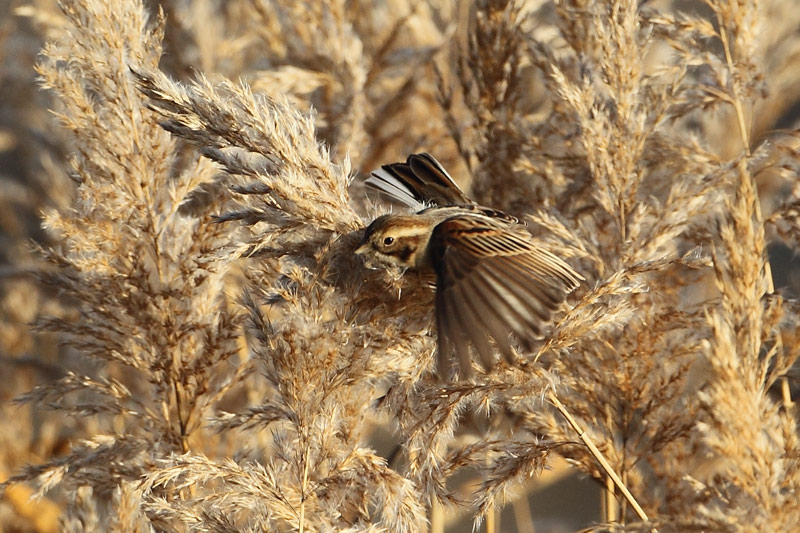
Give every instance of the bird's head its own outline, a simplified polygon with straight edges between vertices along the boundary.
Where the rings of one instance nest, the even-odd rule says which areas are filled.
[[[364,256],[367,261],[395,265],[406,268],[416,268],[422,266],[425,262],[425,254],[428,242],[433,228],[429,221],[422,217],[415,215],[383,215],[372,222],[365,230],[362,244],[354,253]]]

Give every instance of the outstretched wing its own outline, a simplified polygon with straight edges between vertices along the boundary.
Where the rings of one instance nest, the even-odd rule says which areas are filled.
[[[513,333],[523,344],[541,336],[541,327],[550,320],[551,315],[584,278],[563,261],[551,253],[535,246],[522,226],[481,216],[460,215],[445,220],[435,228],[430,242],[433,263],[437,274],[436,310],[439,348],[439,371],[441,376],[448,376],[452,354],[456,355],[463,378],[472,374],[472,351],[476,352],[484,368],[488,370],[492,367],[498,350],[509,361],[515,360],[509,336]]]
[[[432,206],[467,205],[474,203],[463,194],[450,175],[434,157],[427,153],[411,154],[405,163],[396,163],[384,165],[379,169],[372,172],[370,177],[365,180],[365,184],[387,195],[391,198],[417,210]]]

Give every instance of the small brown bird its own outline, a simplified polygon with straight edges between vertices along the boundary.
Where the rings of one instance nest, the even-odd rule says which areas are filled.
[[[516,361],[510,338],[512,332],[525,346],[541,335],[541,326],[549,321],[552,313],[584,278],[561,259],[534,244],[524,225],[515,218],[498,210],[477,205],[466,197],[435,158],[426,153],[410,155],[405,163],[388,164],[373,172],[365,184],[416,210],[416,214],[380,216],[365,229],[363,244],[355,251],[373,262],[396,265],[413,270],[433,270],[436,275],[436,314],[438,338],[438,372],[444,379],[449,375],[453,351],[458,361],[461,377],[472,376],[472,349],[476,351],[485,370],[491,370],[498,350],[510,363]]]

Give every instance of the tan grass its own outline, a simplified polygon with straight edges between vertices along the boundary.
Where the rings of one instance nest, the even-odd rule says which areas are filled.
[[[790,0],[680,2],[483,0],[472,3],[254,0],[163,2],[156,12],[140,1],[65,0],[59,9],[44,0],[19,6],[0,22],[0,78],[10,90],[0,103],[2,167],[0,285],[0,369],[10,387],[1,391],[0,471],[11,476],[5,487],[26,482],[61,510],[60,529],[71,531],[442,531],[445,513],[462,513],[495,528],[498,510],[558,456],[604,487],[612,470],[631,497],[608,505],[607,522],[586,526],[595,531],[790,531],[800,522],[797,412],[785,395],[796,391],[800,312],[792,289],[774,284],[785,266],[769,262],[768,244],[778,240],[796,251],[800,237],[799,139],[793,108],[800,99],[800,7]],[[353,253],[365,224],[387,208],[364,193],[362,179],[372,168],[422,149],[436,155],[477,200],[521,216],[541,245],[569,261],[587,279],[519,366],[503,365],[468,382],[442,383],[432,373],[436,349],[431,279],[397,270],[369,271]],[[0,501],[0,529],[37,528],[16,502]],[[35,71],[46,91],[34,92],[34,55],[42,48]]]

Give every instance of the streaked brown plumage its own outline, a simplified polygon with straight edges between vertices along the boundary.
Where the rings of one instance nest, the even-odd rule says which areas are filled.
[[[583,277],[558,257],[532,243],[530,235],[517,219],[498,210],[476,205],[464,195],[435,158],[425,153],[410,155],[406,162],[385,165],[365,181],[368,185],[417,210],[416,214],[380,216],[366,228],[363,243],[357,251],[374,261],[419,270],[432,269],[436,274],[436,307],[439,373],[443,378],[449,375],[452,353],[457,357],[462,378],[472,375],[472,350],[476,351],[484,368],[490,370],[498,351],[511,363],[515,359],[510,338],[511,332],[526,345],[541,334],[541,328],[570,292],[578,286]]]

